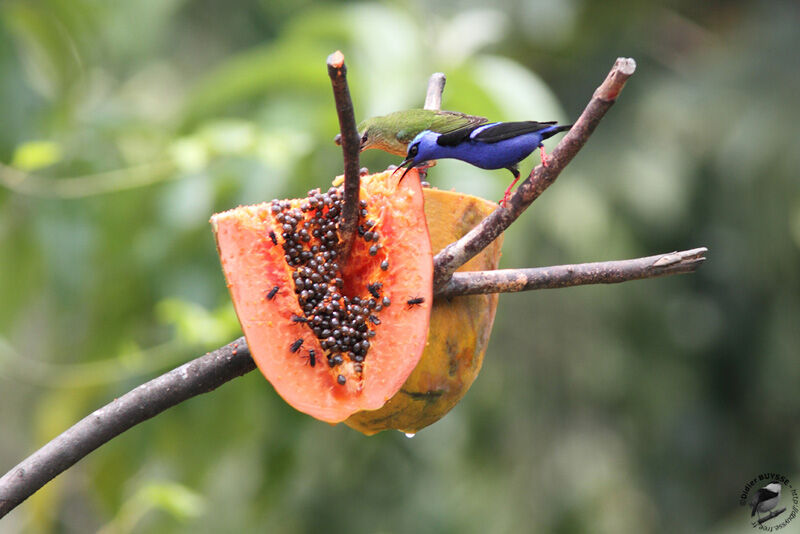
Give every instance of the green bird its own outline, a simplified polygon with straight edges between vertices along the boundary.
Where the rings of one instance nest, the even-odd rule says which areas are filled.
[[[476,126],[487,122],[486,118],[456,112],[420,109],[413,109],[370,118],[363,121],[358,125],[358,129],[361,141],[361,151],[369,149],[379,149],[395,155],[406,157],[409,143],[421,132],[427,130],[442,134],[451,132],[469,126]],[[334,140],[337,145],[341,145],[341,135],[337,134]]]

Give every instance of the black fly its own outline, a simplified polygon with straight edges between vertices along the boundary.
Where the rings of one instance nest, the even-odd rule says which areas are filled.
[[[268,299],[266,300],[272,300],[274,296],[278,293],[279,289],[279,286],[274,286],[268,293],[266,298]]]
[[[299,351],[302,345],[304,340],[301,338],[298,339],[290,345],[290,352],[295,353]]]
[[[376,299],[380,299],[380,291],[382,287],[383,284],[380,282],[375,282],[370,284],[369,285],[368,283],[367,288],[371,295]]]
[[[415,297],[408,300],[407,301],[407,309],[410,309],[414,307],[423,303],[424,303],[424,297]]]

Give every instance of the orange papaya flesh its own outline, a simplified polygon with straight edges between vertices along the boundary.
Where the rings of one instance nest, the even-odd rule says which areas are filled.
[[[274,388],[292,407],[329,423],[341,422],[357,411],[378,409],[398,391],[418,362],[425,345],[432,302],[432,252],[423,210],[423,198],[418,176],[411,174],[399,183],[400,176],[386,172],[361,178],[359,229],[346,262],[337,257],[338,237],[336,228],[342,204],[342,189],[333,187],[325,193],[312,190],[306,198],[244,206],[214,215],[211,220],[223,269],[236,311],[255,363]],[[412,307],[405,303],[414,298],[420,302]]]
[[[389,429],[395,429],[411,434],[437,421],[449,412],[463,397],[479,373],[493,324],[498,300],[498,294],[436,298],[432,309],[427,343],[421,359],[398,393],[379,409],[359,412],[346,419],[345,424],[368,435]],[[497,204],[474,196],[432,189],[424,189],[425,212],[434,254],[463,236],[496,208]],[[493,270],[497,268],[501,252],[502,240],[501,235],[478,255],[461,267],[459,271]]]

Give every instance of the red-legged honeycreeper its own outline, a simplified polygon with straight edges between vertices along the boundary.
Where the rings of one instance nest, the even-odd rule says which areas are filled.
[[[570,129],[572,125],[558,125],[555,121],[549,122],[521,121],[523,122],[500,122],[470,126],[444,134],[427,130],[419,133],[408,146],[406,158],[398,168],[408,165],[401,178],[405,176],[410,168],[431,160],[449,158],[461,160],[483,169],[495,169],[506,168],[513,174],[514,180],[507,189],[501,202],[504,205],[513,187],[520,177],[518,163],[536,149],[541,147],[541,162],[546,166],[545,154],[542,142],[556,134]]]
[[[369,149],[379,149],[396,155],[405,156],[410,142],[422,131],[427,130],[438,133],[448,133],[462,128],[476,126],[487,122],[486,118],[468,115],[459,112],[419,109],[412,109],[392,113],[388,115],[373,117],[363,121],[357,126],[361,141],[361,151]],[[341,143],[341,137],[338,133],[334,140],[337,145]]]

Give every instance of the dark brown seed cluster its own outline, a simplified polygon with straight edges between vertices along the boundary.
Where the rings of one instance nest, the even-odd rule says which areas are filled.
[[[346,358],[356,363],[353,368],[360,373],[375,332],[369,326],[380,324],[377,313],[391,304],[390,298],[382,295],[382,283],[374,282],[366,285],[370,296],[350,296],[342,294],[344,283],[337,255],[339,243],[337,229],[343,203],[342,192],[336,188],[330,188],[325,194],[317,190],[310,191],[300,207],[292,207],[289,201],[272,201],[270,211],[281,229],[280,236],[286,262],[292,269],[295,292],[304,316],[292,315],[291,322],[307,324],[326,352],[328,366],[332,368],[342,365]],[[376,222],[368,220],[367,201],[360,200],[358,236],[370,245],[370,254],[375,255],[381,246],[379,232],[375,230]],[[342,385],[346,384],[346,376],[338,373],[337,382]],[[296,342],[289,348],[293,353],[300,349]],[[310,354],[309,363],[314,366],[317,357]],[[388,259],[380,264],[384,271],[388,269]]]

